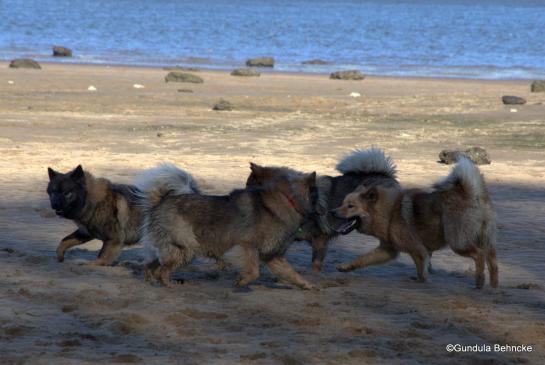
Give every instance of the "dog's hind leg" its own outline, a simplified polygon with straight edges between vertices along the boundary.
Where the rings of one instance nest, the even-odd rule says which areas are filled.
[[[418,242],[416,245],[412,246],[408,252],[412,258],[416,266],[417,274],[417,280],[421,282],[426,282],[428,274],[429,262],[430,258],[429,257],[428,251],[423,245]]]
[[[498,287],[498,270],[496,256],[496,250],[494,246],[489,246],[486,250],[486,257],[489,273],[490,279],[490,283],[491,287],[496,288]]]
[[[64,260],[65,251],[70,248],[79,245],[83,244],[93,239],[94,238],[85,233],[78,229],[71,234],[63,238],[59,244],[56,250],[57,260],[62,263]]]
[[[487,224],[483,225],[481,236],[481,242],[482,246],[485,251],[486,260],[488,268],[490,279],[490,284],[492,288],[497,288],[498,284],[498,269],[496,257],[496,227],[495,220],[493,219]]]
[[[146,264],[144,270],[144,277],[145,281],[152,282],[159,279],[158,275],[160,270],[159,270],[161,265],[158,259],[156,259]]]
[[[480,289],[484,286],[485,278],[484,274],[485,264],[485,254],[483,250],[479,248],[475,245],[470,245],[462,248],[454,246],[452,250],[461,256],[473,258],[475,262],[476,269],[475,276],[476,288]]]
[[[433,274],[434,271],[432,265],[431,260],[433,253],[433,251],[429,249],[428,250],[428,255],[429,257],[427,269],[429,274]]]
[[[243,263],[244,267],[240,277],[235,284],[238,286],[246,286],[259,277],[259,255],[257,250],[255,247],[247,246],[243,246]]]
[[[97,266],[106,266],[111,265],[116,258],[117,258],[123,247],[123,244],[117,241],[109,240],[110,241],[105,241],[99,253],[98,258],[91,264]]]
[[[352,262],[348,264],[340,264],[336,267],[338,271],[345,272],[352,271],[356,269],[368,266],[377,265],[385,263],[394,259],[398,256],[399,252],[390,244],[384,241],[381,241],[379,246],[370,252],[362,255]]]
[[[325,234],[320,234],[322,235],[315,236],[311,239],[312,253],[312,267],[313,271],[320,272],[326,255],[328,242],[329,240],[329,236]]]
[[[305,279],[298,273],[297,273],[285,258],[279,256],[269,260],[266,264],[270,271],[281,279],[289,282],[303,289],[309,290],[313,289],[317,289],[316,287]]]
[[[218,269],[218,270],[223,271],[225,271],[229,269],[230,267],[229,263],[227,262],[222,258],[215,258],[215,262]]]
[[[187,249],[181,247],[173,246],[169,251],[169,256],[162,256],[161,265],[155,275],[158,281],[165,286],[174,289],[175,285],[171,283],[170,278],[172,272],[176,270],[180,266],[185,265],[191,261],[192,256]]]

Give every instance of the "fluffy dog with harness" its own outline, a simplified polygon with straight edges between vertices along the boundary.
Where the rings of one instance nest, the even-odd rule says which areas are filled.
[[[337,164],[336,169],[343,175],[335,176],[319,175],[316,182],[318,196],[314,211],[297,232],[294,239],[298,241],[308,241],[312,248],[312,266],[315,271],[320,271],[327,252],[328,243],[342,234],[347,234],[357,227],[357,223],[353,222],[349,225],[341,225],[346,221],[334,216],[329,210],[341,205],[346,195],[352,192],[360,185],[373,186],[379,185],[397,188],[399,187],[396,177],[396,168],[391,158],[385,155],[383,151],[377,148],[371,148],[363,150],[356,150],[346,156]],[[282,168],[272,167],[264,167],[259,173],[272,177],[282,173]],[[247,181],[247,186],[258,186],[259,182],[252,172]]]

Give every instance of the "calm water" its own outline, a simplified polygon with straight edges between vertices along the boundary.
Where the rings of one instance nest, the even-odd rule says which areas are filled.
[[[488,78],[524,78],[545,77],[545,1],[517,0],[450,0],[378,0],[374,1],[324,0],[277,1],[213,0],[189,1],[157,0],[0,0],[0,59],[7,60],[15,57],[28,56],[45,61],[50,60],[51,45],[58,44],[72,48],[76,56],[68,62],[152,65],[170,65],[179,64],[213,68],[229,68],[242,64],[246,58],[264,55],[274,56],[277,62],[276,70],[289,71],[327,72],[333,69],[359,69],[370,74],[422,76],[454,76]],[[301,60],[319,58],[332,62],[327,66],[301,66]]]

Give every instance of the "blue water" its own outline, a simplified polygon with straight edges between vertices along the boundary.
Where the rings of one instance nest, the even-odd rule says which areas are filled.
[[[325,72],[341,69],[359,69],[368,74],[407,76],[433,76],[487,78],[545,78],[545,1],[519,0],[404,0],[337,0],[303,0],[295,1],[225,0],[178,1],[172,0],[0,0],[0,59],[6,60],[27,55],[43,61],[53,61],[50,55],[53,43],[74,49],[74,59],[54,61],[91,63],[124,64],[163,66],[168,65],[194,65],[210,68],[230,68],[243,64],[248,57],[271,55],[278,61],[275,70],[288,71]],[[303,66],[300,61],[318,58],[332,62],[327,66]]]

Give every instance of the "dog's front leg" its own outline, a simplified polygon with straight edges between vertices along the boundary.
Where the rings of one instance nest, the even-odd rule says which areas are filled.
[[[314,236],[312,239],[311,244],[313,252],[312,253],[312,267],[313,271],[320,272],[322,268],[322,265],[326,255],[327,250],[327,246],[329,238],[327,235],[323,234],[324,235]]]
[[[251,246],[243,246],[243,263],[244,267],[240,277],[235,284],[238,286],[246,286],[259,277],[259,256],[258,252],[256,248]]]
[[[112,264],[119,254],[123,247],[123,244],[116,241],[110,240],[106,240],[108,241],[104,241],[102,248],[99,253],[98,258],[91,264],[97,266],[107,266]]]
[[[91,237],[87,234],[78,229],[69,235],[63,238],[56,249],[57,259],[59,262],[63,262],[64,260],[65,251],[70,248],[79,245],[83,244],[93,239],[93,237]]]
[[[356,269],[368,266],[377,265],[385,263],[394,259],[398,256],[399,252],[390,244],[386,242],[381,240],[379,247],[363,255],[362,255],[352,262],[348,264],[340,264],[336,267],[338,271],[345,272],[352,271]]]
[[[298,273],[297,273],[285,258],[281,257],[276,257],[266,263],[267,266],[272,273],[280,278],[293,284],[303,289],[310,290],[318,288],[312,284],[305,279]]]

